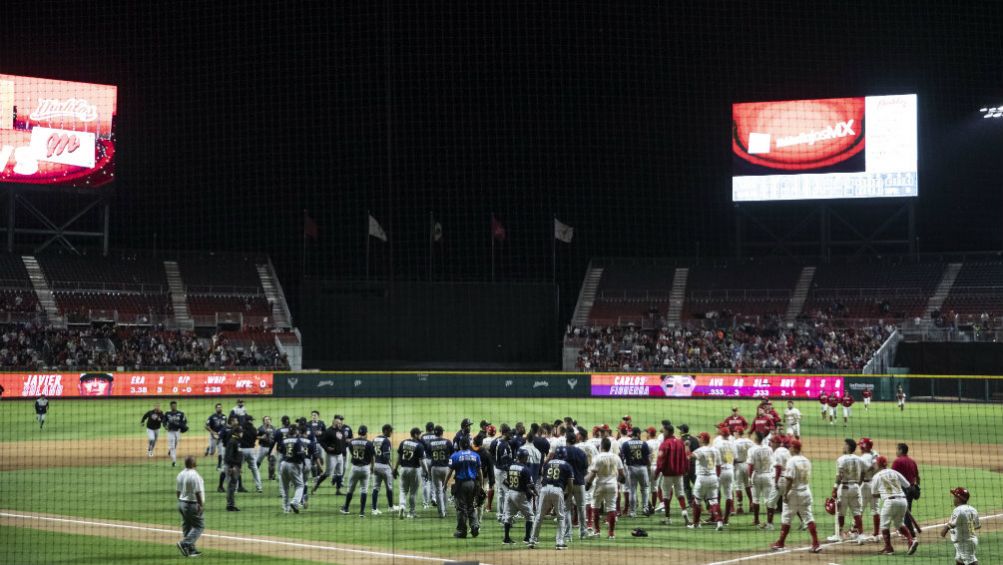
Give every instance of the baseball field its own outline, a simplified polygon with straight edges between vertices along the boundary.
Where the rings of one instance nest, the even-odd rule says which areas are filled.
[[[826,543],[821,554],[808,554],[808,532],[792,531],[785,552],[769,552],[778,532],[755,529],[750,514],[733,516],[725,531],[686,529],[677,517],[670,526],[660,524],[660,516],[620,519],[615,541],[603,537],[572,541],[567,551],[554,551],[555,523],[545,519],[537,549],[501,545],[502,531],[493,514],[485,514],[479,538],[453,539],[455,511],[440,521],[433,508],[420,510],[417,519],[400,520],[390,513],[360,519],[358,492],[348,516],[338,512],[344,500],[327,484],[310,499],[309,508],[299,514],[284,514],[275,481],[265,481],[263,494],[255,494],[248,469],[243,474],[251,492],[236,496],[241,512],[225,512],[225,495],[217,493],[216,457],[202,457],[208,438],[202,427],[216,399],[181,399],[179,409],[187,414],[192,429],[182,437],[178,467],[173,469],[167,455],[167,434],[162,432],[153,458],[147,458],[145,429],[140,417],[158,401],[151,399],[53,400],[44,429],[40,430],[30,400],[0,402],[0,564],[168,563],[183,559],[174,545],[180,538],[180,518],[176,509],[174,481],[185,455],[196,454],[207,491],[206,532],[199,543],[206,563],[242,563],[251,558],[264,563],[320,562],[346,565],[467,561],[495,564],[646,563],[786,563],[863,564],[905,559],[915,563],[954,563],[954,546],[939,536],[939,526],[952,514],[951,487],[966,486],[982,518],[978,555],[982,564],[1003,563],[1003,452],[1003,404],[909,403],[902,412],[892,403],[874,402],[867,411],[858,402],[848,425],[823,423],[817,401],[799,400],[805,454],[813,463],[814,512],[821,538],[833,534],[835,517],[824,513],[823,502],[831,490],[844,437],[872,437],[877,451],[894,460],[896,443],[907,442],[921,472],[922,496],[912,511],[924,528],[916,555],[906,557],[904,541],[895,538],[897,556],[878,556],[881,544]],[[664,419],[689,424],[692,432],[711,431],[737,405],[750,421],[757,401],[682,400],[436,399],[300,399],[250,398],[246,409],[256,417],[305,416],[317,409],[326,422],[337,412],[355,429],[363,423],[376,433],[385,422],[394,425],[395,444],[410,428],[431,421],[442,424],[451,438],[463,418],[501,423],[552,421],[569,415],[587,428],[604,423],[615,426],[626,413],[641,427],[656,426]],[[646,529],[649,537],[631,537],[635,528]],[[379,509],[386,511],[386,495],[380,494]],[[227,412],[234,399],[220,399]],[[512,531],[522,536],[521,519]],[[865,529],[870,530],[870,518],[865,511]]]

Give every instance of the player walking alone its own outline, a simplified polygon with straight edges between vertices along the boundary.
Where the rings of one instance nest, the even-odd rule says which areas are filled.
[[[801,439],[801,423],[802,415],[799,409],[796,408],[792,400],[788,400],[787,404],[787,408],[785,412],[785,419],[787,424],[786,429],[786,434],[792,436],[796,439]]]
[[[41,395],[34,403],[34,408],[36,415],[36,419],[39,424],[39,429],[42,430],[46,421],[49,405],[49,401],[45,395]]]
[[[181,438],[181,434],[188,430],[188,423],[184,412],[177,410],[177,401],[171,401],[169,405],[170,409],[164,417],[168,438],[168,453],[171,459],[171,463],[172,467],[176,466],[177,451]]]
[[[222,446],[219,441],[219,433],[227,425],[227,417],[223,414],[222,405],[218,403],[215,406],[215,411],[206,420],[204,428],[209,433],[208,444],[204,452],[204,456],[212,455],[222,451]]]
[[[196,543],[202,534],[204,529],[205,488],[203,479],[196,470],[197,462],[195,456],[187,456],[184,461],[185,469],[180,472],[176,479],[176,491],[179,512],[182,518],[182,525],[183,539],[176,544],[183,557],[197,557],[202,554],[196,549]]]
[[[153,457],[155,447],[164,418],[164,414],[161,410],[159,404],[155,404],[153,408],[145,413],[141,419],[141,425],[145,425],[147,430],[148,444],[148,457]]]
[[[906,396],[902,385],[901,384],[897,386],[896,396],[897,400],[897,405],[900,409],[900,411],[904,411],[905,406]]]

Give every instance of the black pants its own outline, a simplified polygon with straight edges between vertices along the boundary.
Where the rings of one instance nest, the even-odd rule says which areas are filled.
[[[913,500],[915,500],[915,492],[913,488],[908,488],[905,492],[907,503],[907,512],[903,523],[914,537],[916,534],[916,527],[918,524],[911,513]]]
[[[456,482],[456,489],[454,497],[457,513],[457,532],[467,533],[468,526],[472,530],[479,529],[479,525],[474,501],[476,488],[476,481],[472,480],[465,480]]]
[[[688,505],[693,505],[693,488],[695,481],[696,476],[694,472],[688,472],[684,477],[684,490]]]

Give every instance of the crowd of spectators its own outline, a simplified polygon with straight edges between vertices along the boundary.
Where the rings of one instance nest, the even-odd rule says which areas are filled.
[[[235,369],[240,368],[289,369],[288,358],[274,345],[261,345],[252,340],[236,345],[223,335],[200,336],[191,331],[101,326],[82,328],[58,329],[42,325],[18,324],[0,329],[0,370],[116,370],[120,367],[126,370],[168,369],[191,370]]]
[[[567,335],[573,342],[581,344],[577,362],[578,369],[584,371],[647,371],[708,370],[746,372],[820,371],[859,371],[895,329],[890,325],[881,324],[850,328],[836,327],[829,319],[801,320],[791,329],[779,324],[710,329],[700,328],[663,328],[659,330],[643,330],[633,327],[615,327],[571,328]]]

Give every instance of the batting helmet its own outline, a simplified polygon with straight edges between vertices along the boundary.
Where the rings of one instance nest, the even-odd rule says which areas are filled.
[[[866,437],[862,437],[857,443],[861,450],[865,451],[869,451],[873,447],[873,443],[871,439]]]
[[[830,497],[826,498],[824,507],[826,512],[831,515],[835,515],[836,511],[836,502],[834,498]]]
[[[951,494],[961,499],[963,503],[967,503],[970,497],[969,491],[965,488],[960,486],[950,490]]]
[[[565,460],[567,457],[567,448],[563,446],[555,448],[554,457],[556,459]]]

